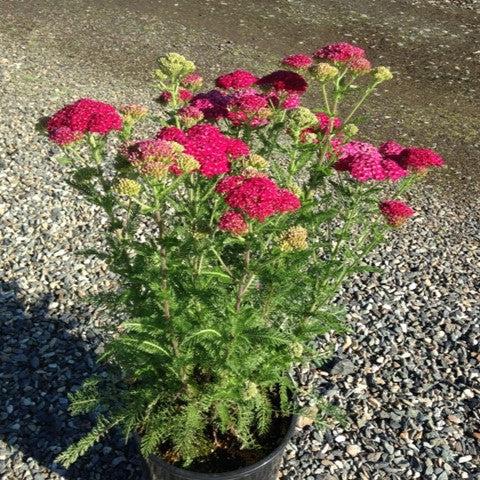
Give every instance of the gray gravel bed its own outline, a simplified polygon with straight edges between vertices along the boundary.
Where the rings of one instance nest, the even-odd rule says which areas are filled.
[[[419,214],[405,229],[391,235],[391,239],[371,260],[385,272],[359,277],[339,298],[349,306],[349,320],[353,330],[348,336],[325,338],[336,346],[336,354],[324,369],[306,369],[300,373],[301,381],[312,386],[344,410],[350,425],[321,432],[308,425],[298,433],[287,451],[282,472],[282,480],[413,479],[475,479],[480,477],[480,389],[479,266],[480,258],[478,197],[454,196],[437,186],[427,186],[411,200]],[[134,444],[125,445],[115,434],[101,443],[67,472],[52,462],[56,454],[89,429],[92,417],[70,418],[66,394],[98,368],[94,362],[109,334],[106,314],[89,306],[86,297],[114,282],[102,263],[75,255],[84,245],[97,242],[102,219],[63,182],[62,168],[52,160],[53,148],[34,131],[35,120],[77,97],[89,95],[119,104],[126,100],[151,103],[152,91],[133,87],[122,79],[108,79],[97,69],[47,57],[42,62],[0,33],[0,104],[0,269],[0,478],[7,480],[54,480],[141,479],[141,461]]]

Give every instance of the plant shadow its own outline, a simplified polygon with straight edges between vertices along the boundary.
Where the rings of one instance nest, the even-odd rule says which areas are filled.
[[[72,308],[70,312],[51,313],[59,308],[52,295],[45,295],[40,300],[30,305],[18,299],[18,288],[15,283],[0,282],[0,336],[2,344],[0,352],[0,437],[17,458],[14,462],[15,471],[7,458],[6,470],[0,471],[0,478],[22,478],[27,469],[33,470],[28,478],[45,478],[35,475],[48,469],[69,480],[139,480],[146,477],[143,468],[143,463],[136,444],[130,441],[126,446],[120,434],[115,432],[94,447],[67,470],[54,463],[55,456],[90,430],[95,419],[91,416],[72,417],[69,413],[67,394],[76,388],[92,373],[101,373],[101,368],[95,363],[96,351],[101,350],[101,336],[90,328],[78,335],[73,334],[92,314],[87,307]],[[30,469],[31,459],[42,467]]]

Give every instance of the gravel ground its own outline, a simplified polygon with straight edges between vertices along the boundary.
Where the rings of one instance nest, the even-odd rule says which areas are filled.
[[[450,168],[411,199],[419,215],[371,260],[385,272],[358,278],[340,297],[350,308],[351,335],[330,340],[337,346],[335,356],[324,370],[303,370],[300,377],[345,409],[349,426],[319,432],[309,425],[299,432],[285,455],[282,480],[398,479],[411,478],[440,480],[480,478],[480,339],[478,295],[480,272],[478,180],[473,155],[480,143],[475,119],[478,63],[465,61],[460,74],[446,57],[438,79],[432,75],[436,69],[417,59],[413,44],[425,38],[419,34],[411,39],[397,38],[406,45],[400,56],[385,34],[384,49],[392,52],[404,74],[400,89],[387,92],[388,113],[380,101],[372,103],[373,137],[402,133],[405,143],[426,139],[446,154]],[[100,52],[85,54],[102,21],[101,12],[91,22],[94,27],[86,37],[58,48],[58,21],[28,24],[27,14],[41,18],[43,10],[13,12],[11,2],[5,2],[8,19],[0,29],[0,237],[1,241],[0,318],[0,478],[7,480],[52,480],[141,479],[141,462],[134,445],[123,445],[118,436],[109,437],[67,472],[52,463],[56,454],[89,429],[91,418],[70,418],[66,394],[97,369],[95,359],[108,335],[108,318],[80,300],[112,283],[102,263],[77,256],[75,252],[96,240],[102,219],[63,182],[62,169],[52,158],[54,149],[35,133],[35,121],[75,98],[88,95],[118,104],[125,101],[151,103],[152,92],[144,86],[149,62],[140,67],[134,42],[125,46],[125,56],[132,61],[134,75],[122,64],[103,62]],[[210,35],[199,28],[193,32],[187,18],[189,38],[186,48],[193,58],[200,49],[200,62],[214,70],[233,59],[248,66],[271,66],[275,50],[264,47],[247,54],[245,45],[217,30]],[[478,39],[472,34],[478,2],[429,2],[433,17],[443,27],[454,12],[445,42],[458,48],[454,35],[471,45],[466,55],[474,55]],[[160,36],[163,51],[177,48],[180,26],[166,22],[144,32],[143,42],[152,43]],[[78,13],[65,29],[72,39],[83,17]],[[426,70],[435,87],[424,91],[421,72]],[[438,35],[421,47],[436,51]],[[374,10],[375,2],[362,2],[358,10]],[[118,32],[129,23],[114,17]],[[373,55],[388,57],[380,44]],[[53,11],[60,20],[67,13],[59,8]],[[406,7],[404,2],[391,2],[392,9]],[[415,6],[401,18],[414,18]],[[19,10],[35,3],[18,1]],[[431,137],[426,132],[448,127]],[[349,23],[341,32],[356,31]],[[215,49],[223,57],[215,64]],[[306,2],[288,2],[299,8]],[[415,85],[406,91],[409,80]]]

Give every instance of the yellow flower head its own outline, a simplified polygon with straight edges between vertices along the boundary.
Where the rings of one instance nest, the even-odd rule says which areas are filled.
[[[280,250],[284,252],[288,252],[305,250],[308,246],[307,239],[308,234],[307,230],[303,227],[299,226],[295,226],[290,228],[284,232],[280,239]]]
[[[140,194],[141,190],[141,185],[134,180],[126,178],[120,179],[115,187],[115,191],[119,194],[129,197],[136,197]]]
[[[200,163],[191,155],[182,153],[182,154],[178,155],[177,159],[177,163],[181,170],[185,173],[190,173],[196,170],[200,167]]]
[[[326,82],[335,78],[339,73],[339,69],[334,66],[328,63],[319,63],[317,66],[313,67],[312,71],[311,71],[314,78],[321,82]]]
[[[374,71],[373,76],[376,82],[379,83],[390,80],[394,77],[391,71],[388,67],[382,66],[378,66]]]
[[[258,170],[265,170],[269,167],[269,163],[265,158],[260,155],[253,153],[252,153],[245,159],[244,163],[246,167],[251,167]]]

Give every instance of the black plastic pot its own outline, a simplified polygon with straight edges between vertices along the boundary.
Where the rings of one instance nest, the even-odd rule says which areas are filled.
[[[277,479],[280,465],[284,451],[289,441],[293,435],[297,421],[297,417],[292,417],[288,430],[278,447],[262,460],[249,466],[233,471],[221,473],[197,473],[173,466],[155,455],[151,455],[146,461],[151,480],[273,480]]]

